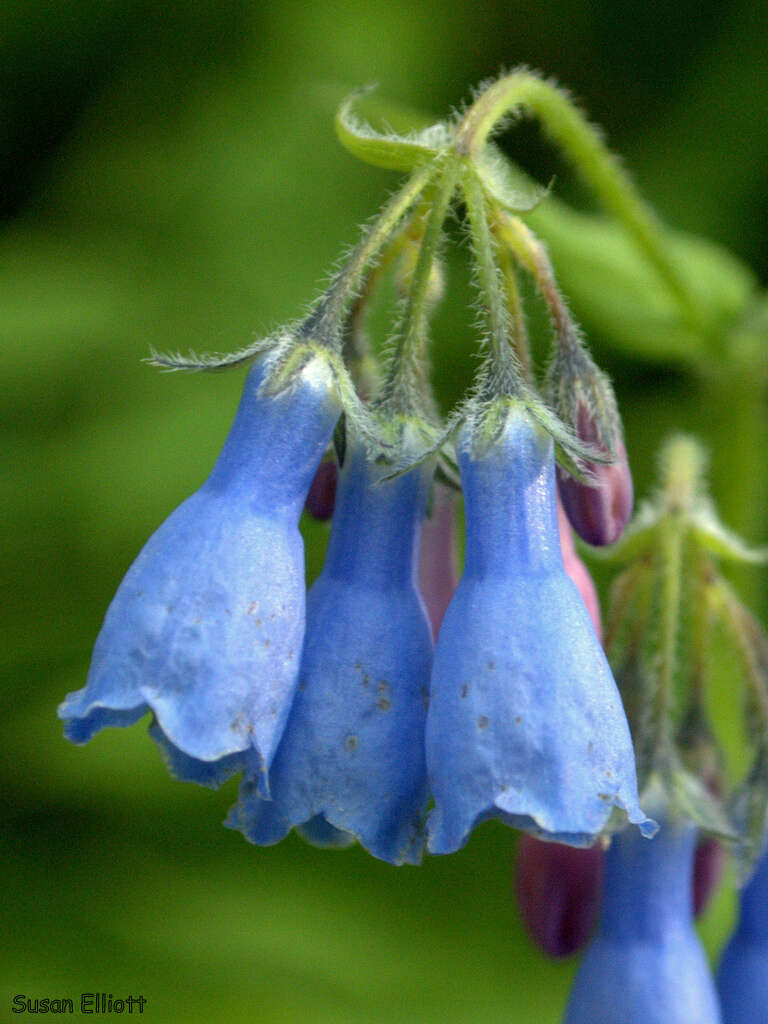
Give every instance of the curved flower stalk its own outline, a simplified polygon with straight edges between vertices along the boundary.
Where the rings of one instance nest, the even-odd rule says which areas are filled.
[[[423,843],[422,822],[427,796],[423,741],[432,647],[429,624],[416,585],[418,542],[430,472],[423,466],[393,480],[381,480],[387,470],[372,466],[359,445],[348,449],[340,480],[328,551],[322,572],[309,594],[306,637],[296,698],[271,771],[271,800],[263,800],[257,779],[248,771],[241,787],[239,800],[226,822],[259,846],[279,842],[293,826],[301,826],[306,837],[326,845],[340,845],[338,832],[350,834],[375,856],[395,864],[420,861]]]
[[[274,395],[270,389],[273,359],[263,356],[250,371],[234,424],[208,480],[158,528],[129,570],[114,597],[97,640],[86,687],[68,696],[59,709],[68,738],[82,744],[105,726],[129,726],[151,709],[156,719],[153,734],[166,752],[169,767],[180,777],[213,786],[238,769],[242,753],[252,750],[260,770],[267,769],[280,737],[296,685],[304,627],[305,601],[303,547],[297,524],[305,497],[340,410],[332,369],[323,351],[315,350],[287,388]]]
[[[493,404],[502,420],[491,443],[478,451],[477,427],[465,426],[459,440],[459,459],[467,513],[466,563],[463,576],[443,623],[436,651],[426,737],[428,769],[436,806],[429,819],[429,851],[448,854],[463,845],[474,825],[487,818],[496,816],[513,826],[577,846],[590,846],[605,826],[615,805],[650,835],[655,827],[639,809],[632,744],[618,692],[580,594],[564,571],[557,528],[553,442],[519,402],[506,399]]]
[[[718,972],[717,982],[723,1013],[723,1024],[751,1024],[768,1019],[768,853],[764,852],[753,875],[741,893],[739,918],[736,929],[725,948]]]
[[[656,837],[649,843],[628,830],[614,836],[606,857],[602,919],[600,928],[581,965],[573,987],[564,1024],[720,1024],[721,1018],[711,973],[693,925],[691,884],[696,828],[669,819],[664,821]]]

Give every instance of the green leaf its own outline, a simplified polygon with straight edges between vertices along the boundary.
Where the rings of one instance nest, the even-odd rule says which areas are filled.
[[[476,168],[486,193],[506,210],[516,213],[529,212],[537,208],[542,201],[549,195],[550,190],[533,182],[510,162],[495,145],[489,144],[484,149]]]
[[[383,168],[402,171],[408,171],[437,157],[451,142],[453,131],[446,123],[438,122],[425,126],[423,119],[418,115],[409,115],[404,109],[379,103],[377,109],[369,102],[365,103],[366,110],[382,127],[376,128],[369,121],[358,116],[358,109],[371,90],[365,90],[353,94],[342,103],[335,118],[335,129],[340,142],[353,155],[365,162]],[[414,124],[419,126],[406,129],[405,135],[396,131],[393,125]]]
[[[681,232],[665,232],[671,258],[689,287],[707,330],[698,332],[682,319],[676,302],[621,226],[606,217],[578,212],[552,197],[530,214],[530,225],[547,243],[559,281],[577,315],[613,345],[635,357],[664,362],[671,360],[696,366],[714,360],[722,364],[727,353],[729,333],[740,323],[755,294],[756,280],[752,272],[725,249],[705,239]]]
[[[660,512],[653,503],[645,501],[641,504],[619,541],[609,547],[590,549],[590,556],[604,562],[621,564],[636,561],[646,553],[657,550],[659,542]]]
[[[719,799],[711,793],[699,779],[680,765],[675,765],[664,773],[664,783],[671,803],[676,810],[700,829],[726,841],[737,842],[740,838],[739,834]]]
[[[710,501],[701,500],[691,518],[691,531],[692,539],[707,551],[719,558],[738,563],[763,564],[768,560],[768,548],[751,548],[744,543],[739,536],[732,532],[720,522]]]

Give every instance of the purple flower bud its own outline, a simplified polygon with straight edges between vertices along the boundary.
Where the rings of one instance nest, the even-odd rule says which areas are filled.
[[[334,512],[338,473],[336,461],[325,460],[318,466],[308,492],[305,504],[305,511],[314,518],[321,521],[326,521],[332,518]]]
[[[587,568],[576,552],[571,527],[559,500],[557,507],[561,549],[565,571],[576,586],[580,593],[592,621],[598,639],[602,643],[603,638],[600,605],[595,585]]]
[[[455,500],[449,489],[443,485],[435,484],[434,489],[432,513],[422,522],[419,569],[419,588],[427,608],[433,635],[436,640],[443,617],[458,584],[458,574],[456,560]]]
[[[693,885],[693,902],[694,912],[697,917],[705,911],[713,894],[717,887],[722,875],[725,864],[725,849],[719,841],[712,837],[704,837],[699,839],[695,853],[694,862]]]
[[[564,957],[581,949],[591,936],[601,898],[604,852],[598,844],[586,850],[541,841],[530,835],[523,835],[519,843],[516,866],[516,889],[522,917],[535,943],[548,955],[554,958]],[[693,906],[696,917],[704,911],[721,877],[725,861],[725,849],[716,839],[702,837],[696,846],[693,874]]]
[[[595,546],[601,546],[614,543],[619,539],[631,516],[633,505],[633,484],[626,451],[622,440],[616,442],[616,460],[610,464],[590,464],[594,479],[593,485],[588,485],[569,476],[558,467],[558,489],[560,498],[568,518],[575,531],[584,541]],[[580,441],[603,447],[593,419],[588,411],[583,407],[579,411],[577,430]]]
[[[522,917],[534,941],[545,953],[554,958],[567,956],[585,945],[593,931],[600,899],[604,854],[599,844],[587,849],[579,849],[556,843],[544,842],[526,834],[521,837],[518,847],[516,867],[516,889]]]

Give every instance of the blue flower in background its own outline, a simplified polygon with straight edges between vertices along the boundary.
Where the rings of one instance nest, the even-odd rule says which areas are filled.
[[[751,1024],[768,1020],[768,852],[764,852],[753,875],[741,893],[739,918],[735,931],[725,948],[719,969],[717,981],[722,1007],[724,1024]]]
[[[477,453],[477,427],[465,426],[460,437],[459,457],[467,517],[466,563],[461,582],[443,621],[435,654],[426,737],[428,773],[436,805],[429,818],[429,850],[449,854],[463,845],[475,824],[495,816],[514,826],[574,845],[591,845],[617,805],[650,834],[655,827],[639,809],[632,742],[618,691],[579,592],[564,571],[557,526],[553,442],[522,407],[503,400],[503,422],[493,441]]]
[[[297,679],[305,621],[304,556],[298,521],[309,486],[338,416],[339,402],[327,357],[317,351],[288,388],[275,395],[266,391],[272,362],[267,356],[250,370],[234,424],[209,478],[152,536],[124,578],[110,606],[98,638],[85,688],[68,696],[59,709],[68,738],[82,744],[105,726],[129,726],[151,709],[156,719],[151,732],[164,750],[169,767],[178,777],[214,786],[239,768],[243,752],[252,750],[262,770],[268,768],[284,726]]]
[[[606,857],[602,920],[597,936],[586,953],[574,983],[564,1024],[720,1024],[721,1018],[713,980],[693,923],[692,879],[696,832],[693,826],[664,821],[657,835],[649,842],[630,830],[615,835]],[[744,1022],[764,1020],[760,1014],[743,1018]]]
[[[394,480],[381,482],[382,472],[369,465],[361,448],[348,450],[340,481],[325,567],[308,596],[306,637],[296,698],[270,773],[270,800],[262,800],[257,781],[247,772],[238,801],[227,822],[256,844],[272,844],[283,838],[292,827],[301,826],[306,837],[323,845],[343,845],[353,837],[375,856],[395,864],[420,861],[423,843],[422,822],[427,800],[424,730],[432,649],[430,626],[415,583],[420,525],[424,510],[429,473],[420,468]]]

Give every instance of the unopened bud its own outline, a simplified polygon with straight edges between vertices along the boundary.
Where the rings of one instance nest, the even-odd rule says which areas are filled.
[[[316,471],[308,492],[305,503],[305,508],[308,514],[320,521],[325,521],[333,517],[338,476],[338,469],[335,461],[327,460],[320,463]]]
[[[431,515],[426,518],[422,524],[419,569],[419,587],[427,609],[434,637],[436,640],[443,617],[458,584],[456,556],[455,500],[448,487],[435,483]]]
[[[616,442],[615,461],[609,464],[589,464],[593,479],[590,485],[572,478],[558,467],[558,492],[568,519],[576,532],[584,541],[595,546],[610,545],[618,540],[631,517],[633,506],[633,482],[624,443],[619,438]],[[603,447],[593,419],[583,406],[578,415],[578,436],[584,442]]]
[[[516,888],[522,917],[534,941],[545,953],[554,958],[564,957],[583,947],[589,939],[595,925],[601,892],[604,852],[599,844],[587,849],[579,849],[555,843],[541,841],[528,834],[523,834],[518,847],[516,870]]]
[[[701,837],[698,842],[695,853],[693,880],[693,907],[696,917],[704,912],[721,879],[725,864],[725,850],[722,844],[716,839],[712,837]]]

